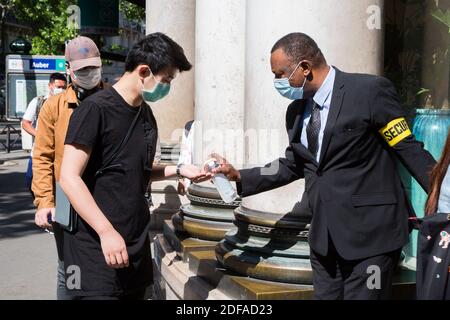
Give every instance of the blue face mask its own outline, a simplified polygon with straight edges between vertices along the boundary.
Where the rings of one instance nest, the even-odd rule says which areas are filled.
[[[293,75],[300,65],[300,61],[294,70],[288,78],[274,79],[274,84],[275,88],[282,96],[287,98],[293,100],[303,99],[304,93],[304,89],[306,81],[306,76],[302,87],[293,87],[291,86],[289,81]]]
[[[152,77],[155,79],[156,83],[153,89],[151,90],[147,89],[143,87],[142,92],[142,96],[145,102],[149,103],[151,102],[155,102],[163,98],[169,93],[170,89],[170,84],[163,83],[159,81],[157,81],[152,72]]]

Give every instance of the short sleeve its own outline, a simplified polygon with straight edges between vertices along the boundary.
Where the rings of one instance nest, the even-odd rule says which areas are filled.
[[[88,101],[83,102],[76,108],[71,116],[67,133],[66,135],[65,144],[78,144],[93,148],[96,142],[101,128],[101,112],[99,107],[94,103],[88,100]]]
[[[37,97],[33,99],[32,99],[28,105],[26,111],[23,116],[23,119],[29,121],[35,121],[36,115],[36,110],[38,98]]]

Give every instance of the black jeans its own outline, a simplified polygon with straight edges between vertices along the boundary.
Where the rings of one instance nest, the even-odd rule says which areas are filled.
[[[311,250],[310,257],[313,273],[314,298],[320,300],[336,300],[340,299],[349,300],[385,300],[390,298],[391,294],[393,275],[399,260],[401,252],[401,248],[391,252],[372,257],[356,260],[344,260],[338,253],[331,240],[330,241],[328,255],[323,256]]]
[[[57,300],[71,300],[72,298],[67,292],[65,277],[65,270],[63,254],[64,234],[63,230],[58,223],[52,223],[52,227],[54,234],[55,240],[58,256],[57,281]]]

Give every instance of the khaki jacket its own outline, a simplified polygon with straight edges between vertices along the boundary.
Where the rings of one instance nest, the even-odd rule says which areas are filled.
[[[38,209],[55,207],[55,181],[59,180],[60,171],[64,149],[64,144],[70,118],[74,108],[78,107],[78,100],[71,84],[63,93],[54,96],[50,96],[43,105],[39,114],[37,129],[33,153],[33,172],[32,187],[35,197],[34,203]]]

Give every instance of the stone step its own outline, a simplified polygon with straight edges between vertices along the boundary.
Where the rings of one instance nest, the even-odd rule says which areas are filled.
[[[190,271],[206,281],[231,298],[237,300],[287,300],[312,299],[313,290],[311,285],[299,285],[280,283],[261,280],[240,276],[225,269],[217,262],[214,250],[204,250],[200,251],[190,252],[188,262]]]
[[[201,250],[210,249],[214,250],[218,242],[212,241],[203,240],[187,237],[189,236],[185,234],[181,234],[175,230],[174,226],[171,220],[165,220],[163,230],[165,238],[168,242],[177,253],[180,258],[187,263],[189,257],[188,253],[195,251]]]
[[[174,300],[228,300],[229,298],[219,290],[215,288],[199,277],[189,271],[188,264],[179,259],[176,253],[161,233],[155,240],[155,260],[160,261],[155,264],[155,292],[157,292],[159,299]]]

